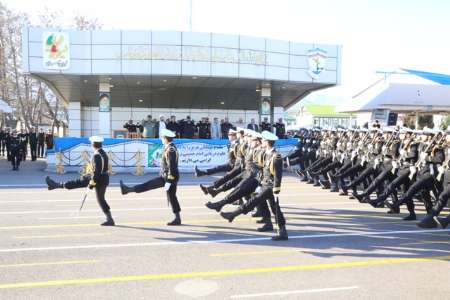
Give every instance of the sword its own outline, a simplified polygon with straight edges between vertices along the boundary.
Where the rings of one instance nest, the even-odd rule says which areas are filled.
[[[88,195],[90,190],[88,186],[87,189],[83,197],[80,208],[79,209],[78,213],[80,213],[83,207]]]

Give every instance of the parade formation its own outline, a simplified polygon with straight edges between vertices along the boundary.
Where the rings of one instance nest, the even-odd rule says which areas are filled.
[[[450,172],[449,168],[450,156],[450,132],[435,131],[428,128],[421,130],[392,127],[365,129],[348,129],[304,130],[297,133],[298,143],[295,149],[284,158],[276,151],[275,144],[279,137],[268,131],[259,132],[239,127],[235,130],[230,128],[228,135],[230,143],[228,153],[228,162],[210,169],[202,170],[195,167],[195,176],[200,177],[226,172],[209,186],[200,184],[201,192],[214,198],[225,192],[230,192],[217,201],[207,201],[205,206],[209,209],[219,212],[222,217],[230,222],[240,215],[255,211],[251,216],[262,218],[256,222],[263,225],[256,230],[263,232],[273,231],[272,214],[278,227],[278,233],[272,239],[276,241],[288,239],[285,219],[280,207],[278,194],[281,190],[283,169],[295,170],[301,181],[335,192],[376,208],[388,208],[387,214],[399,214],[401,205],[406,205],[409,214],[402,220],[409,221],[416,220],[415,202],[422,202],[428,214],[417,225],[422,228],[446,228],[450,221],[450,216],[440,216],[450,197]],[[121,194],[140,193],[159,188],[164,188],[175,218],[166,224],[170,226],[181,225],[181,208],[176,193],[180,174],[178,170],[178,152],[174,141],[175,133],[167,129],[163,129],[161,138],[164,145],[159,176],[134,186],[129,186],[120,181]],[[94,153],[90,166],[90,173],[77,180],[59,183],[47,177],[46,182],[49,190],[60,188],[71,189],[85,187],[95,190],[98,203],[107,218],[102,226],[115,226],[105,195],[106,189],[109,183],[108,166],[108,157],[102,148],[103,137],[90,137]],[[223,207],[234,204],[238,207],[231,211],[222,211]]]
[[[356,130],[352,129],[348,130],[339,129],[304,131],[299,135],[299,143],[295,151],[287,156],[284,160],[285,166],[291,167],[298,165],[297,173],[302,181],[336,192],[342,191],[338,195],[347,196],[377,208],[387,207],[389,214],[400,214],[400,207],[405,204],[410,214],[403,219],[407,221],[416,220],[415,205],[415,200],[422,202],[427,212],[427,216],[417,224],[422,228],[434,228],[439,227],[446,228],[450,220],[450,216],[444,217],[438,216],[447,204],[450,196],[450,173],[449,169],[450,153],[450,131],[445,132],[424,128],[424,130],[414,130],[407,128],[386,127],[382,130],[378,128]]]

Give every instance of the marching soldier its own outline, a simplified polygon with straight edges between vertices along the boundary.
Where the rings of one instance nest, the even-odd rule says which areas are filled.
[[[234,130],[229,128],[228,137],[230,144],[228,148],[228,163],[226,163],[204,171],[198,169],[196,165],[194,169],[196,177],[211,175],[222,172],[226,172],[231,171],[235,163],[236,159],[236,154],[238,146],[239,146],[236,134],[238,132]]]
[[[89,168],[89,173],[76,180],[58,183],[47,176],[46,181],[49,190],[61,188],[72,189],[87,187],[90,189],[95,189],[97,201],[106,217],[106,221],[101,224],[103,226],[114,226],[115,223],[111,215],[110,208],[105,198],[106,189],[109,184],[109,176],[108,172],[109,166],[109,161],[108,156],[102,148],[103,138],[98,136],[94,136],[89,139],[91,143],[94,153],[91,160]]]
[[[277,235],[271,238],[274,240],[287,240],[288,236],[285,225],[285,219],[278,202],[275,199],[274,195],[278,195],[281,189],[281,184],[283,163],[281,155],[274,149],[274,144],[278,137],[272,133],[265,130],[262,134],[265,149],[264,158],[264,164],[261,182],[261,186],[256,195],[251,197],[247,202],[232,212],[221,212],[221,216],[231,222],[240,214],[246,214],[251,211],[263,201],[268,201],[272,211],[278,224],[279,230]]]
[[[159,176],[141,184],[131,187],[127,186],[120,180],[121,193],[125,195],[132,192],[139,193],[145,192],[153,189],[162,188],[166,191],[167,199],[171,206],[175,217],[172,221],[167,223],[168,226],[172,226],[181,225],[181,220],[180,213],[181,209],[176,194],[179,177],[178,162],[179,156],[178,151],[172,140],[176,137],[175,133],[167,129],[163,129],[161,132],[161,138],[163,142],[163,151],[161,161]]]

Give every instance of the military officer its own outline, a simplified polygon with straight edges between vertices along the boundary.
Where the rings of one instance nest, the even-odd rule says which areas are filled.
[[[173,141],[176,135],[174,132],[164,128],[161,132],[161,137],[163,144],[163,151],[161,160],[159,176],[141,184],[136,185],[132,187],[126,185],[120,180],[121,193],[124,195],[132,192],[139,193],[145,192],[154,189],[163,187],[166,192],[167,199],[171,206],[175,217],[172,221],[167,223],[168,226],[172,226],[181,225],[181,219],[180,214],[181,208],[176,194],[179,177],[178,162],[179,156],[178,151]]]
[[[263,131],[262,134],[265,151],[264,156],[264,164],[261,182],[261,187],[256,191],[256,195],[251,197],[248,201],[232,212],[221,212],[221,216],[231,222],[240,214],[246,214],[251,211],[263,201],[268,201],[272,211],[278,224],[279,230],[277,235],[271,238],[274,240],[287,240],[288,236],[285,224],[285,219],[279,205],[274,196],[279,194],[281,189],[281,184],[283,165],[282,156],[274,149],[274,144],[278,137],[272,133],[267,131]]]
[[[94,136],[89,139],[91,143],[94,153],[91,160],[89,168],[89,173],[76,180],[58,183],[47,176],[46,181],[49,190],[60,188],[73,189],[87,187],[90,189],[95,189],[97,201],[106,217],[106,221],[101,224],[103,226],[114,226],[115,224],[110,211],[110,207],[105,198],[106,189],[109,184],[109,176],[108,171],[110,162],[106,153],[102,148],[102,145],[104,141],[103,137],[98,136]]]

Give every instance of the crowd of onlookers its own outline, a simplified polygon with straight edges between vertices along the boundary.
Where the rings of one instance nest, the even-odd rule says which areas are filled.
[[[285,125],[281,118],[272,126],[267,117],[264,118],[260,124],[256,123],[255,119],[251,119],[250,123],[244,124],[242,118],[232,124],[227,117],[220,120],[215,116],[211,122],[208,117],[201,118],[197,123],[188,116],[184,119],[177,121],[175,116],[171,116],[168,120],[162,115],[158,120],[150,115],[140,122],[134,123],[133,120],[130,120],[122,126],[128,131],[128,137],[158,138],[162,129],[168,129],[176,133],[176,137],[190,139],[194,138],[207,139],[227,139],[229,130],[234,129],[238,127],[250,129],[258,132],[267,131],[275,133],[278,137],[282,139],[286,138],[286,132]]]
[[[0,157],[6,157],[11,161],[11,152],[18,152],[18,157],[21,161],[25,161],[29,153],[30,160],[34,161],[38,158],[45,158],[47,150],[53,148],[54,137],[50,130],[44,131],[42,128],[38,130],[34,128],[27,130],[23,129],[19,131],[9,129],[0,128]]]

